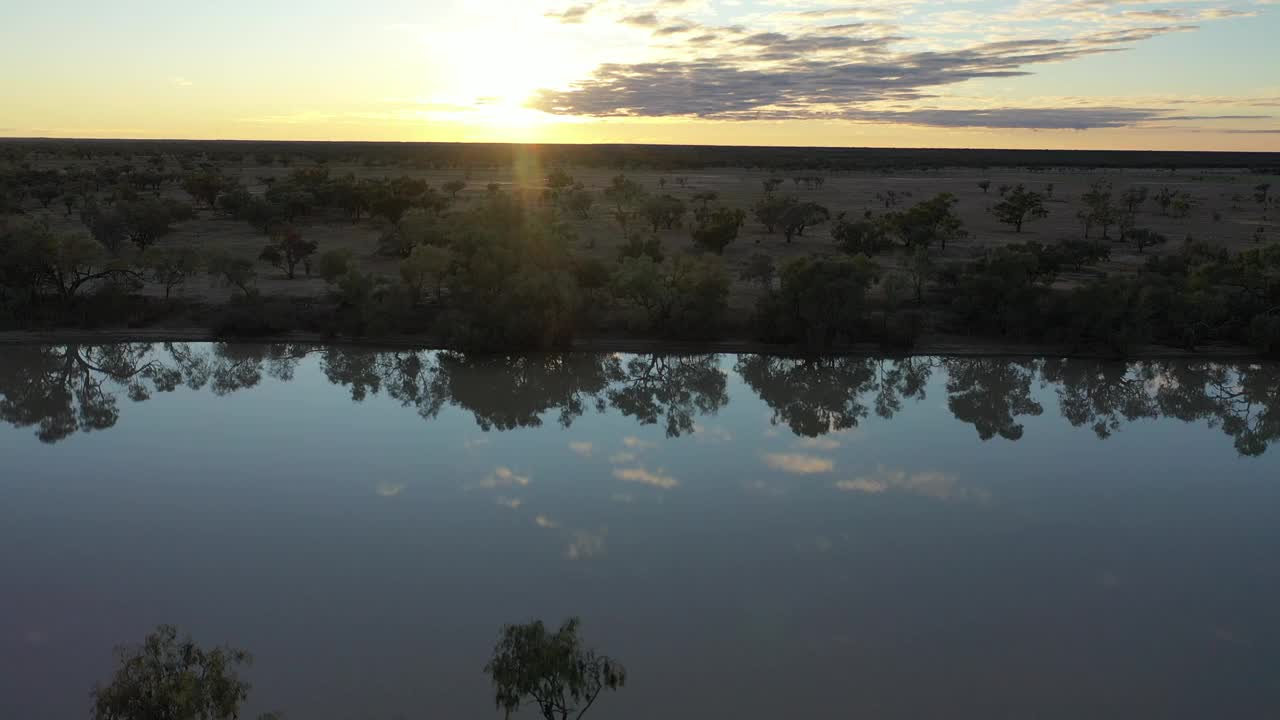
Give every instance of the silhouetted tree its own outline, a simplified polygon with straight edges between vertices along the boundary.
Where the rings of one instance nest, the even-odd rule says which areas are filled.
[[[626,672],[621,664],[582,645],[578,632],[581,622],[576,618],[570,618],[554,633],[549,633],[541,621],[503,627],[491,661],[484,667],[494,686],[496,705],[508,718],[526,704],[536,705],[545,720],[565,720],[582,718],[604,690],[616,690],[626,684]]]

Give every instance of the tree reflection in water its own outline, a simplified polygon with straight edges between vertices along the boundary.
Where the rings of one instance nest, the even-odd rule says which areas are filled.
[[[728,378],[718,355],[625,355],[586,353],[470,356],[462,353],[270,344],[121,343],[104,345],[10,346],[0,360],[0,418],[17,427],[35,427],[38,439],[49,444],[79,433],[112,428],[122,414],[120,397],[136,402],[183,387],[223,395],[258,386],[266,378],[288,383],[304,359],[314,353],[328,382],[347,388],[355,402],[383,393],[429,421],[448,405],[469,412],[484,431],[537,427],[550,415],[565,429],[588,412],[615,411],[642,424],[660,424],[669,438],[693,433],[697,418],[715,414],[729,404]],[[811,438],[856,426],[871,415],[891,419],[908,404],[922,402],[934,372],[944,373],[948,407],[957,420],[972,425],[982,440],[1021,438],[1025,430],[1019,418],[1043,414],[1044,389],[1056,396],[1059,413],[1074,427],[1088,427],[1103,440],[1132,422],[1172,418],[1222,430],[1242,455],[1259,456],[1280,436],[1280,367],[1267,364],[1230,364],[1190,361],[1153,361],[1125,364],[1083,359],[788,357],[744,355],[737,358],[733,369],[771,411],[773,423],[786,425],[795,435]]]

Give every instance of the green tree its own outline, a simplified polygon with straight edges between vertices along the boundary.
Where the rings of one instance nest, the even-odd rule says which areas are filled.
[[[1044,199],[1041,194],[1031,191],[1027,191],[1023,185],[1019,184],[997,204],[992,209],[993,214],[999,222],[1014,226],[1015,232],[1020,233],[1026,220],[1047,217],[1048,212],[1044,205]]]
[[[804,232],[807,227],[823,223],[830,218],[830,211],[825,207],[813,202],[806,201],[797,204],[787,209],[782,216],[781,222],[786,242],[790,243],[795,235],[803,236]]]
[[[449,277],[453,270],[454,260],[453,253],[446,248],[427,245],[418,245],[400,265],[400,273],[403,283],[409,290],[415,302],[419,302],[428,288],[432,289],[432,297],[437,304],[443,301],[443,290]]]
[[[670,230],[678,226],[686,212],[686,207],[683,201],[668,194],[659,196],[650,196],[644,201],[641,212],[652,227],[654,234],[663,228]]]
[[[831,236],[837,247],[846,254],[855,255],[861,254],[869,257],[888,250],[891,246],[891,241],[886,231],[884,223],[871,218],[849,221],[842,212],[837,218],[831,229]]]
[[[550,633],[541,621],[504,626],[492,657],[483,669],[493,682],[496,706],[509,718],[525,704],[535,705],[545,720],[565,720],[582,718],[604,690],[615,691],[626,684],[626,670],[621,664],[582,645],[578,632],[582,622],[572,617],[562,624],[558,631]]]
[[[849,258],[796,258],[782,267],[779,288],[762,298],[757,309],[757,321],[766,340],[801,343],[813,349],[827,348],[842,337],[853,337],[865,315],[867,290],[879,277],[879,267],[862,255]]]
[[[692,229],[691,233],[694,243],[703,249],[720,255],[729,244],[736,240],[740,229],[745,219],[744,210],[719,207],[703,215]]]
[[[764,197],[757,201],[752,208],[753,215],[766,229],[770,233],[776,232],[782,225],[783,219],[787,211],[799,203],[796,197],[788,195],[774,195],[768,192]]]
[[[201,201],[210,209],[216,208],[219,195],[234,188],[236,184],[233,180],[213,171],[204,171],[202,172],[189,174],[182,180],[182,188],[195,199]]]
[[[194,643],[189,636],[179,639],[176,627],[162,624],[138,646],[117,648],[119,665],[109,685],[95,687],[92,693],[94,720],[232,720],[239,716],[241,704],[247,700],[250,685],[238,676],[238,669],[251,663],[251,657],[247,652],[227,646],[205,649]]]
[[[228,253],[222,251],[210,254],[206,259],[206,271],[208,275],[224,286],[238,288],[246,297],[256,295],[257,291],[254,285],[256,277],[252,261],[246,258],[233,256]]]
[[[967,234],[959,217],[954,209],[958,201],[951,193],[942,193],[928,200],[923,201],[906,210],[889,213],[885,217],[886,225],[890,232],[908,247],[923,246],[930,247],[937,241],[945,251],[947,241],[963,237]]]
[[[992,184],[991,180],[985,179],[977,183],[978,187],[982,190],[984,194],[987,194]]]
[[[667,266],[656,263],[647,257],[629,258],[622,261],[610,281],[614,296],[643,310],[651,328],[667,336],[680,337],[703,337],[717,333],[720,329],[727,309],[729,278],[718,258],[707,256],[678,255]]]
[[[200,269],[200,257],[195,248],[189,244],[173,247],[163,247],[155,246],[147,248],[142,254],[141,263],[148,277],[154,282],[164,287],[166,301],[170,298],[172,290],[196,275]]]
[[[640,184],[627,178],[623,174],[613,177],[610,184],[602,193],[605,199],[613,205],[615,219],[625,233],[639,211],[645,196],[645,191]]]

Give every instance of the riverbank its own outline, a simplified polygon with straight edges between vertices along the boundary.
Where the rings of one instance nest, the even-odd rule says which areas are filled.
[[[220,335],[207,328],[177,328],[58,329],[19,331],[0,331],[0,345],[61,344],[91,344],[141,342],[216,342],[334,344],[381,348],[454,349],[434,335],[413,334],[355,337],[344,337],[312,332],[292,332],[247,336]],[[924,336],[910,348],[894,350],[872,342],[835,347],[818,354],[825,355],[880,355],[986,357],[1050,357],[1128,360],[1185,359],[1193,358],[1230,360],[1263,359],[1247,346],[1210,345],[1191,350],[1159,345],[1138,346],[1122,357],[1100,349],[1090,350],[1052,344],[985,341],[981,339],[939,334]],[[594,336],[578,338],[562,350],[576,352],[650,354],[702,354],[711,353],[791,356],[815,354],[800,347],[767,343],[744,338],[730,338],[702,341],[677,341],[642,337]]]

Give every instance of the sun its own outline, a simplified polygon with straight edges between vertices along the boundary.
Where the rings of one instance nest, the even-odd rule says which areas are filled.
[[[468,8],[467,17],[456,18],[447,31],[433,32],[423,39],[433,63],[447,60],[447,68],[433,67],[437,85],[445,89],[451,100],[474,107],[475,121],[513,126],[523,126],[547,120],[546,114],[530,109],[527,104],[541,88],[561,87],[589,72],[591,66],[574,42],[559,27],[537,14],[530,15],[529,3],[481,15],[479,8]]]

